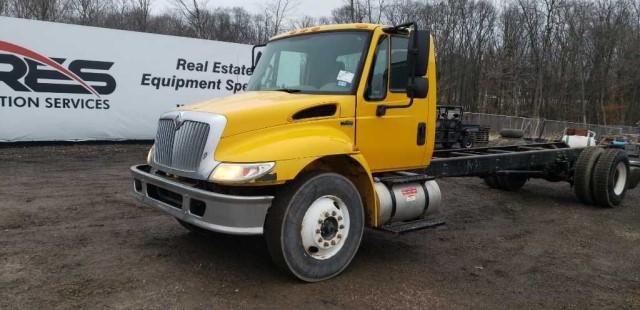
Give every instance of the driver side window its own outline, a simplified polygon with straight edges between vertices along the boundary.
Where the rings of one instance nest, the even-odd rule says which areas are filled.
[[[383,36],[378,42],[375,52],[373,62],[365,95],[368,100],[381,100],[386,97],[388,76],[388,45],[389,47],[387,36]]]

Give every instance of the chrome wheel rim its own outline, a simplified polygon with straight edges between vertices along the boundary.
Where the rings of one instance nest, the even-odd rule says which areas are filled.
[[[625,189],[627,181],[627,171],[626,166],[624,162],[620,162],[616,167],[616,169],[614,175],[614,183],[613,192],[617,195],[621,195]]]
[[[348,236],[350,222],[349,219],[349,213],[346,205],[340,198],[330,195],[326,195],[316,199],[309,207],[305,213],[302,223],[301,232],[302,244],[306,254],[315,259],[320,260],[326,260],[336,255],[342,248]]]

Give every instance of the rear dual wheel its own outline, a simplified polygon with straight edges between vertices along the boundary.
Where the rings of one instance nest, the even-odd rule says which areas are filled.
[[[604,153],[604,149],[596,147],[590,147],[584,149],[580,154],[575,164],[574,181],[574,192],[578,199],[585,204],[593,204],[594,200],[592,192],[592,178],[595,165],[600,157]]]
[[[595,201],[599,206],[612,208],[620,205],[625,195],[627,190],[630,173],[629,161],[626,153],[620,150],[614,149],[608,149],[601,156],[595,166],[593,178],[593,196]]]
[[[274,201],[267,215],[264,233],[268,249],[275,264],[285,271],[303,281],[312,282],[324,280],[340,274],[349,264],[355,255],[360,244],[364,227],[364,212],[360,195],[353,183],[343,176],[333,173],[317,173],[303,175],[284,187]]]
[[[579,200],[586,204],[595,204],[602,207],[612,208],[620,205],[625,195],[629,185],[630,169],[629,161],[625,152],[617,149],[603,149],[595,147],[590,147],[583,150],[577,160],[574,175],[574,191]]]

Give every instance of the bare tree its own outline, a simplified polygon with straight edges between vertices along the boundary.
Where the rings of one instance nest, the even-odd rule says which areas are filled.
[[[271,35],[275,35],[283,31],[285,19],[288,18],[292,10],[294,10],[298,3],[293,0],[269,0],[265,5],[265,16],[268,21],[269,19],[269,26]]]
[[[70,0],[69,4],[72,14],[75,18],[76,22],[83,25],[93,25],[97,24],[97,20],[100,19],[105,12],[106,6],[108,5],[107,1],[103,0]]]
[[[332,10],[332,18],[334,23],[338,23],[339,24],[356,22],[357,20],[355,10],[353,6],[349,5],[345,5],[343,6]]]
[[[8,0],[8,7],[13,16],[19,17],[49,21],[59,21],[68,11],[69,6],[68,4],[68,0]]]
[[[134,24],[134,30],[141,31],[146,31],[149,23],[150,13],[151,6],[152,0],[134,0],[133,3],[131,13]]]
[[[7,10],[8,4],[8,0],[0,0],[0,15],[5,15]]]
[[[293,26],[296,28],[306,28],[314,26],[319,24],[316,20],[316,19],[310,16],[305,15],[305,16],[293,21]]]
[[[207,29],[211,20],[210,15],[206,8],[207,2],[206,0],[175,0],[176,5],[183,16],[194,32],[196,37],[201,38],[209,38],[209,35]]]
[[[252,14],[241,8],[210,7],[206,0],[174,0],[175,9],[154,16],[150,10],[151,0],[0,0],[0,14],[17,17],[64,22],[254,44],[266,42],[270,37],[291,27],[309,27],[318,24],[364,22],[395,24],[416,21],[422,29],[430,30],[437,44],[438,98],[440,104],[458,104],[474,111],[574,120],[586,123],[636,123],[640,118],[640,59],[637,55],[640,48],[640,0],[513,0],[499,3],[493,0],[346,0],[327,17],[294,16],[295,0],[269,0],[263,14]]]
[[[345,0],[344,5],[333,10],[332,15],[335,23],[355,23],[357,22],[378,23],[383,22],[384,12],[387,8],[385,5],[385,0]],[[389,7],[393,9],[393,6]]]

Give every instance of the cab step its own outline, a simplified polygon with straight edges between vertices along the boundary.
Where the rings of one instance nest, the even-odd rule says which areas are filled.
[[[417,220],[411,221],[393,223],[381,226],[381,230],[392,233],[397,234],[402,234],[413,231],[425,229],[434,228],[445,224],[445,221],[442,219],[421,219]]]

